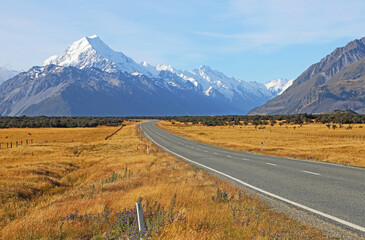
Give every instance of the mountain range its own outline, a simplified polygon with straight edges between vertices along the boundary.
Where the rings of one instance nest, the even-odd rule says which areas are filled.
[[[53,56],[44,61],[43,66],[35,66],[25,72],[19,74],[0,85],[0,116],[36,115],[69,116],[102,116],[177,115],[210,115],[245,114],[251,109],[261,105],[283,91],[290,85],[290,81],[280,80],[272,82],[267,86],[261,83],[239,80],[225,75],[204,65],[197,69],[188,71],[175,69],[170,65],[162,65],[152,66],[146,62],[138,63],[120,52],[116,52],[107,46],[97,35],[85,37],[73,43],[60,56]]]
[[[327,112],[339,109],[349,109],[361,114],[365,114],[365,37],[349,42],[346,46],[338,48],[324,58],[319,62],[311,66],[296,79],[294,81],[292,85],[281,94],[261,106],[250,111],[249,114],[284,114],[307,113],[316,113]]]
[[[265,84],[245,81],[228,76],[205,65],[193,70],[180,70],[168,65],[160,64],[153,66],[145,62],[137,63],[131,58],[108,47],[97,35],[85,37],[73,43],[59,56],[53,56],[44,61],[43,66],[34,66],[26,72],[18,73],[0,67],[0,76],[4,79],[11,77],[0,85],[0,116],[38,115],[61,116],[133,116],[194,115],[277,114],[314,113],[329,112],[339,109],[348,109],[365,115],[365,37],[349,42],[346,46],[338,48],[305,71],[296,80],[281,79],[273,80]]]

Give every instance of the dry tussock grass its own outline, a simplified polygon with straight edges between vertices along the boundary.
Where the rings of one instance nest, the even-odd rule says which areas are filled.
[[[96,236],[104,236],[109,226],[104,222],[94,225],[83,222],[62,222],[61,218],[77,211],[81,214],[99,214],[109,207],[116,211],[133,208],[140,197],[151,202],[157,201],[166,208],[170,206],[172,197],[177,193],[176,210],[182,219],[166,225],[156,237],[163,239],[247,239],[253,237],[257,239],[268,239],[279,235],[288,239],[328,239],[317,230],[304,226],[280,213],[275,212],[257,198],[244,194],[243,190],[216,178],[203,171],[164,152],[150,143],[151,149],[150,154],[146,155],[146,139],[139,140],[135,124],[130,123],[108,141],[103,138],[118,128],[106,127],[91,129],[6,129],[6,135],[15,136],[17,131],[31,132],[35,137],[40,132],[47,138],[64,139],[53,142],[23,146],[18,148],[1,150],[0,161],[0,190],[1,196],[0,220],[1,238],[9,239],[90,239]],[[36,141],[45,141],[40,136]],[[76,136],[82,136],[76,141]],[[47,130],[51,136],[47,136]]]
[[[176,123],[174,124],[164,121],[157,124],[164,129],[184,137],[188,137],[189,139],[236,150],[279,156],[336,163],[360,167],[365,167],[365,124],[357,124],[338,126],[334,130],[331,124],[329,129],[325,124],[315,123],[299,125],[288,124],[260,127],[256,127],[252,125],[243,126],[217,126],[211,127],[207,126]],[[261,145],[261,141],[264,141],[264,147],[262,152],[260,151]]]

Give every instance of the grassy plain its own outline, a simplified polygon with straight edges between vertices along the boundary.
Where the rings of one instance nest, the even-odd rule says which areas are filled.
[[[248,195],[242,190],[164,152],[150,143],[150,155],[146,154],[146,138],[139,139],[136,124],[131,122],[107,141],[104,137],[119,129],[117,127],[80,128],[70,129],[0,129],[1,141],[19,140],[31,137],[35,140],[33,144],[19,146],[13,149],[0,149],[0,235],[2,239],[100,239],[101,237],[122,236],[127,234],[113,225],[116,219],[115,212],[133,208],[140,197],[152,203],[157,201],[167,210],[172,204],[173,197],[176,193],[175,211],[176,221],[166,219],[162,229],[152,235],[152,238],[168,239],[328,239],[320,231],[301,224],[280,213],[276,212],[256,197]],[[104,214],[112,209],[112,214]]]
[[[158,122],[159,127],[189,139],[236,150],[279,156],[320,161],[336,163],[360,167],[365,167],[365,124],[337,125],[334,129],[332,124],[327,126],[326,124],[316,123],[305,124],[299,125],[291,124],[258,126],[251,125],[219,126],[203,126],[199,124],[185,124],[177,122],[173,124],[167,121]],[[261,142],[264,141],[263,150],[261,153]]]

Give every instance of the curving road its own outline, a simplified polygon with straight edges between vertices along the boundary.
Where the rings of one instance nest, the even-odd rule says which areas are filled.
[[[262,155],[230,150],[198,142],[191,141],[163,130],[154,125],[155,121],[141,123],[141,128],[147,138],[168,152],[187,161],[206,169],[273,198],[280,200],[320,216],[363,235],[365,234],[365,169],[349,167],[339,165]]]

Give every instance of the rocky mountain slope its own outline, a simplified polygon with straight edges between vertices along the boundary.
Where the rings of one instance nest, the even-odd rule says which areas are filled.
[[[214,113],[223,114],[230,105],[226,102],[217,102],[212,99],[189,89],[194,87],[177,81],[166,84],[161,78],[149,78],[142,74],[134,75],[119,71],[110,73],[96,68],[88,68],[80,69],[73,67],[64,67],[53,65],[49,65],[42,67],[34,67],[27,72],[22,73],[0,85],[0,113],[4,116],[13,116],[26,115],[30,116],[39,115],[64,116],[128,116],[149,115],[153,116],[160,115],[209,115]],[[239,111],[239,109],[229,108],[233,111]]]
[[[280,95],[274,98],[263,105],[250,111],[249,114],[278,114],[313,113],[324,112],[342,108],[349,108],[359,113],[364,112],[365,102],[363,98],[363,94],[365,87],[362,76],[365,72],[363,66],[365,54],[365,38],[349,42],[345,47],[338,48],[319,62],[311,66],[295,80],[291,86]]]

